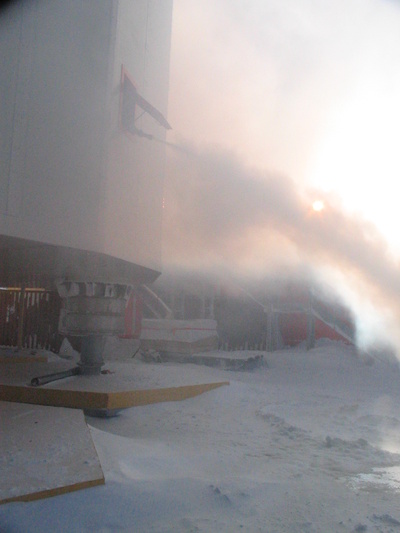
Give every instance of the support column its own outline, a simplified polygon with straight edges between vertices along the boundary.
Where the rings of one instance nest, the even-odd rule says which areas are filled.
[[[104,364],[103,353],[106,337],[101,335],[98,336],[92,335],[82,336],[81,343],[80,361],[77,363],[80,368],[80,373],[88,375],[98,374],[101,372],[101,368]]]

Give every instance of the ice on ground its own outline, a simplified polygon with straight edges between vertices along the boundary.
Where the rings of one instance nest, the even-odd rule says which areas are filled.
[[[400,478],[400,372],[396,363],[361,359],[353,348],[336,342],[324,342],[308,352],[300,348],[265,354],[267,366],[248,372],[238,372],[190,365],[202,380],[230,380],[230,385],[184,401],[151,405],[129,409],[114,419],[87,418],[106,478],[107,485],[38,502],[8,504],[0,508],[0,531],[32,533],[37,531],[48,532],[134,531],[141,532],[305,532],[400,531],[400,500],[397,490]],[[181,370],[184,384],[185,367],[169,363],[167,367],[173,369],[174,379]],[[380,482],[386,474],[392,478],[392,484]]]

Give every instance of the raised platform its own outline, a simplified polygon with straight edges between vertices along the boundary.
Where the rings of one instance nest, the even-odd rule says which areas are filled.
[[[107,416],[125,408],[163,402],[184,400],[229,383],[210,379],[210,375],[177,366],[149,364],[134,360],[111,364],[107,373],[94,376],[73,376],[38,387],[30,386],[31,378],[69,369],[74,366],[74,361],[65,361],[50,353],[47,362],[42,361],[42,354],[30,354],[24,359],[22,353],[11,352],[0,359],[0,422],[1,426],[0,453],[0,503],[38,499],[104,483],[103,473],[83,413]]]
[[[10,361],[2,360],[0,364],[0,400],[4,401],[56,406],[88,410],[94,410],[115,411],[131,407],[167,401],[178,401],[193,397],[223,385],[229,385],[227,381],[213,381],[205,383],[200,382],[189,373],[165,367],[161,368],[157,365],[148,365],[129,362],[116,364],[109,373],[93,376],[73,376],[38,387],[30,386],[31,378],[69,369],[74,365],[70,362],[61,361],[51,362],[27,362],[23,365]]]
[[[212,351],[192,354],[186,353],[180,353],[164,351],[158,352],[154,350],[142,351],[142,360],[149,362],[167,362],[191,364],[202,365],[226,370],[239,371],[250,371],[264,365],[264,352],[253,352],[249,357],[249,352],[245,351],[225,351]]]
[[[104,475],[88,428],[82,411],[16,403],[0,402],[1,437],[0,442],[0,503],[15,501],[28,501],[57,495],[98,485],[104,484]]]
[[[142,330],[140,342],[141,349],[146,350],[155,350],[159,352],[163,352],[187,354],[193,354],[206,351],[215,350],[218,346],[217,324],[215,320],[209,319],[179,320],[173,319],[144,319],[142,323]]]
[[[229,381],[174,387],[115,392],[101,392],[76,390],[72,387],[64,390],[60,388],[34,387],[0,384],[0,400],[4,401],[73,408],[87,410],[101,410],[113,412],[131,407],[170,401],[179,401],[196,396],[221,386],[229,384]]]

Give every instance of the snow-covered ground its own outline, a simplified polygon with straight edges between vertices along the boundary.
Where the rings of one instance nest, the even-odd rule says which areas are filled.
[[[230,384],[189,400],[132,408],[111,419],[87,419],[105,473],[106,485],[35,502],[6,504],[0,507],[0,531],[9,533],[58,532],[264,532],[385,532],[400,531],[400,372],[397,364],[358,357],[354,349],[338,343],[321,341],[316,348],[308,352],[300,348],[276,352],[265,356],[266,365],[251,372],[235,372],[193,365],[181,365],[183,385],[186,367],[203,379],[229,380]]]

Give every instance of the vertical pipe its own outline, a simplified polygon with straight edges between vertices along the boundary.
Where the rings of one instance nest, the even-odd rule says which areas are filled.
[[[20,295],[18,310],[18,324],[17,345],[19,351],[22,348],[23,340],[24,321],[25,313],[25,288],[24,284],[21,288]]]

